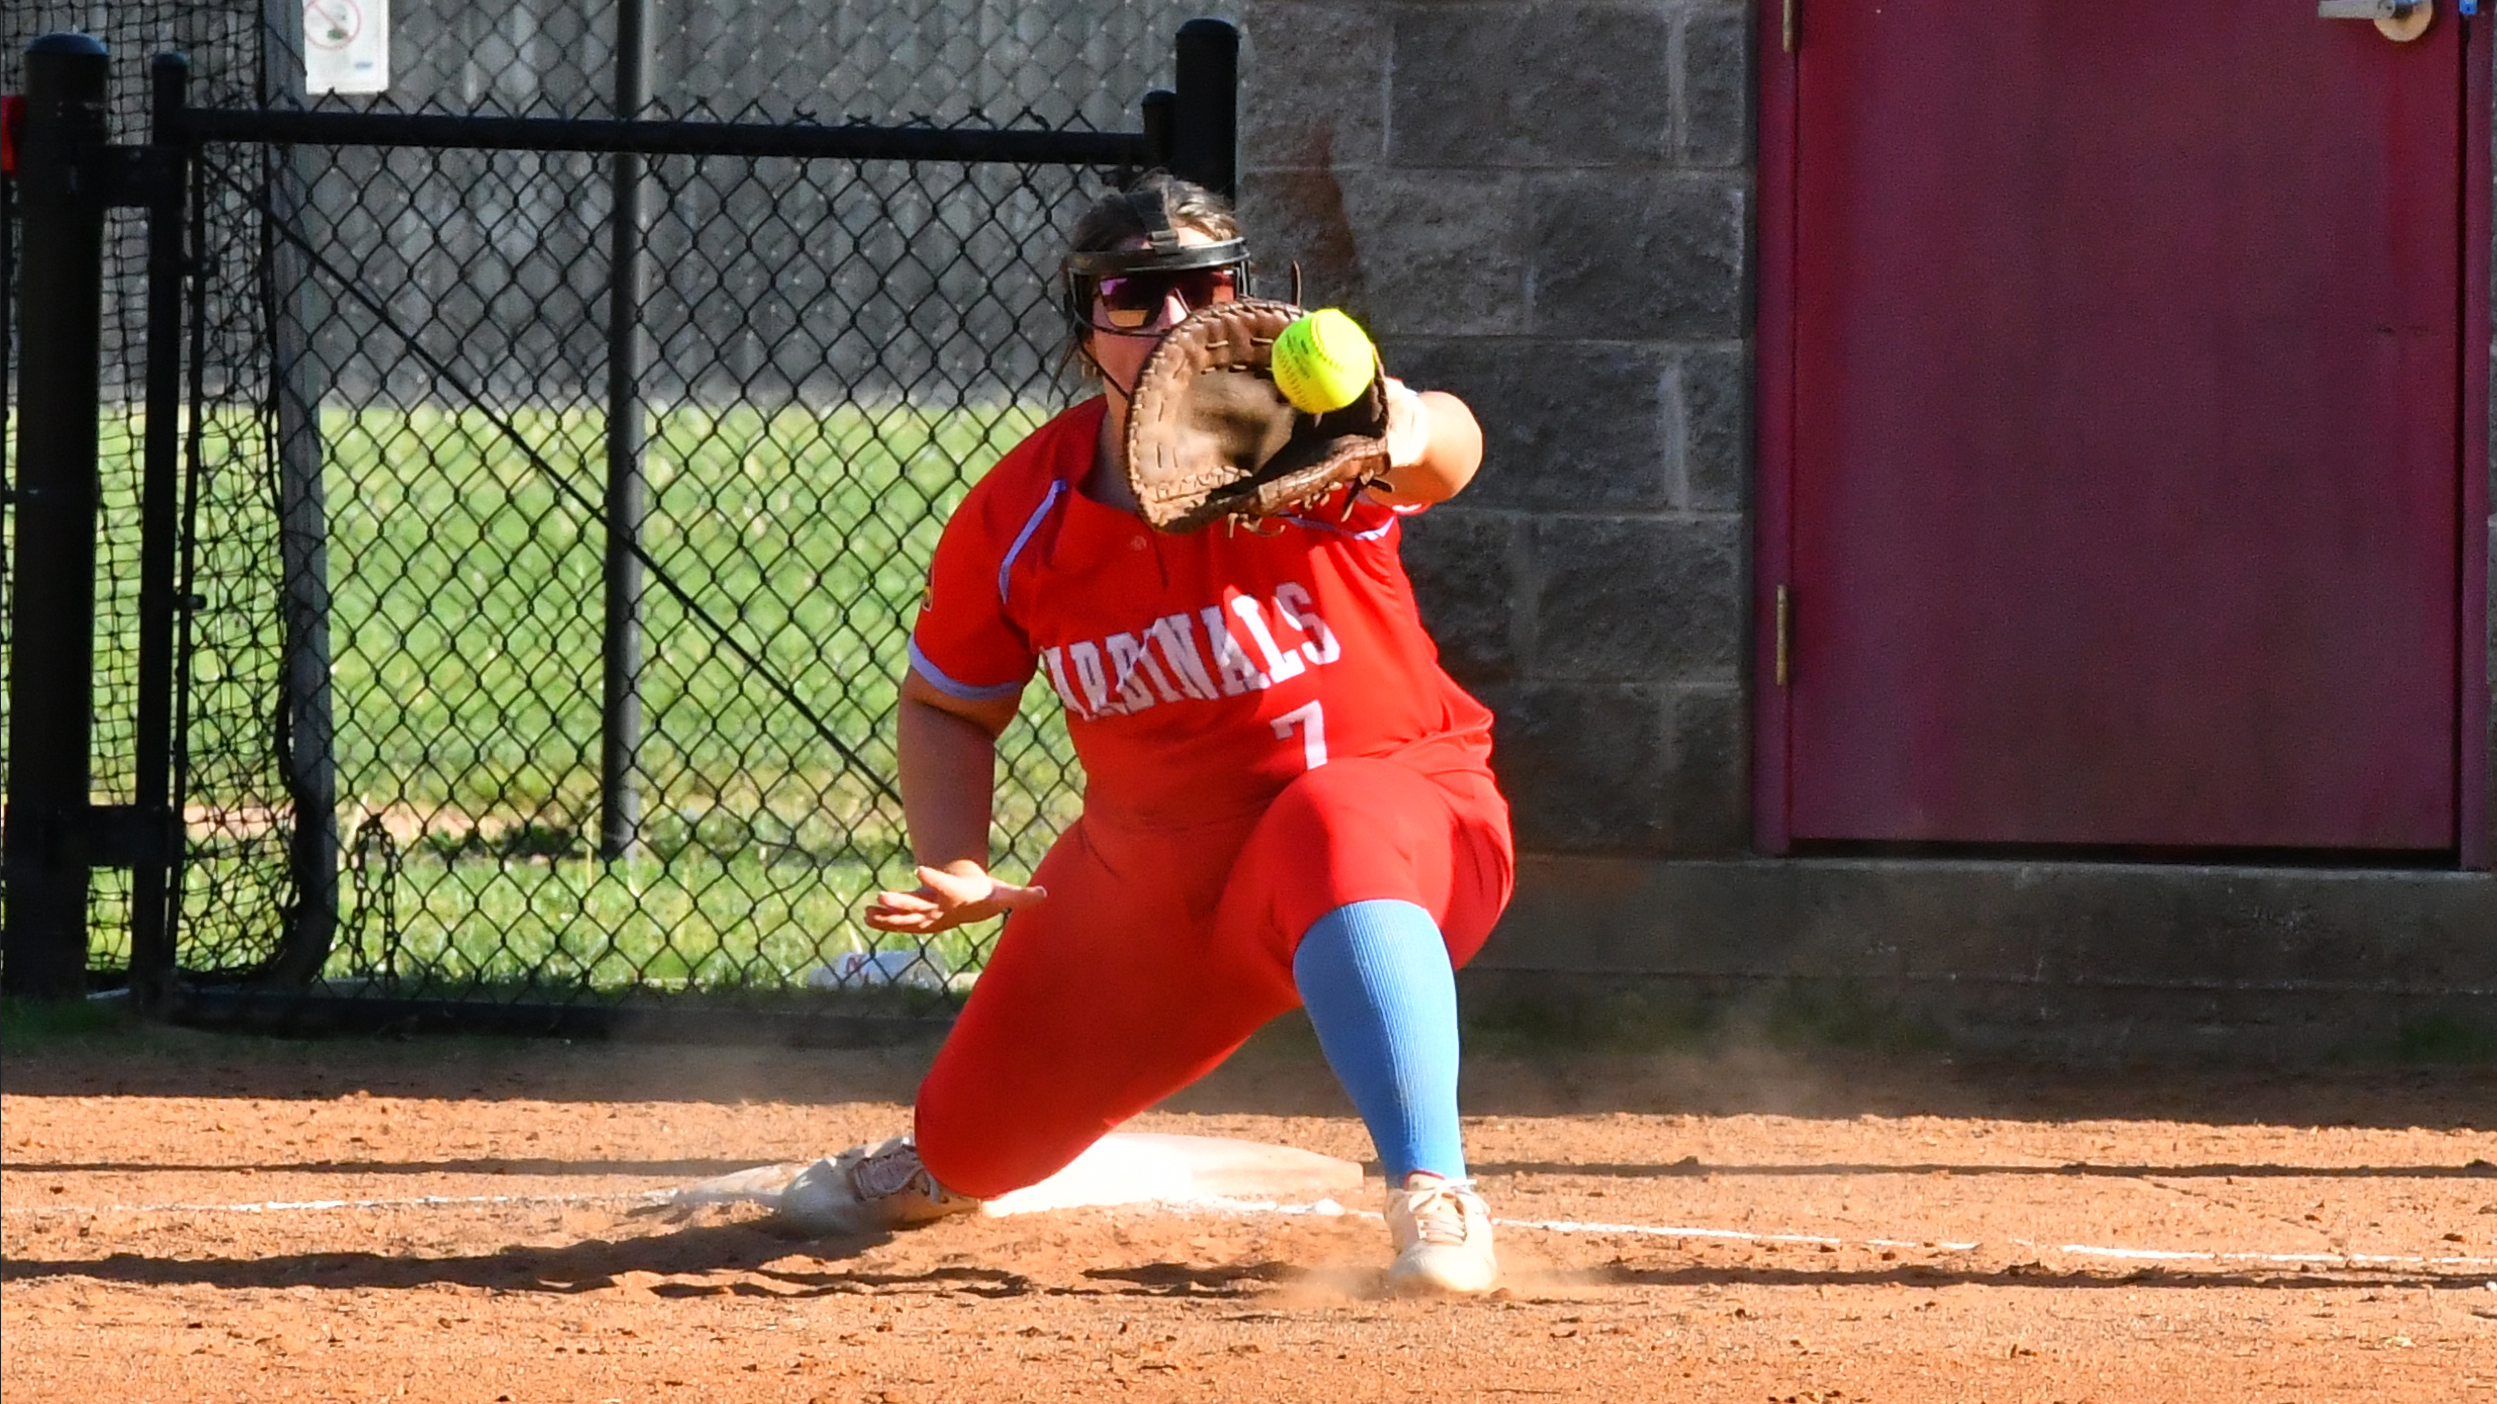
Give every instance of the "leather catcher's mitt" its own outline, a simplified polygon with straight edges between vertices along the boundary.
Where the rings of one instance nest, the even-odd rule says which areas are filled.
[[[1127,427],[1126,464],[1129,484],[1147,522],[1165,532],[1191,532],[1222,518],[1259,519],[1313,503],[1338,486],[1383,478],[1388,468],[1387,411],[1381,380],[1374,376],[1362,398],[1342,409],[1315,416],[1294,409],[1275,384],[1268,366],[1275,338],[1303,309],[1278,301],[1246,299],[1201,308],[1165,333],[1140,371]]]

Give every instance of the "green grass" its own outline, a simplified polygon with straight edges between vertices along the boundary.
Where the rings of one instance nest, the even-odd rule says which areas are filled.
[[[117,1042],[129,1036],[136,1025],[124,1000],[52,1002],[0,997],[0,1055],[16,1056],[64,1045],[80,1046],[100,1042]]]
[[[876,726],[890,711],[901,652],[937,533],[971,476],[1038,419],[1021,410],[933,415],[898,406],[880,411],[674,411],[657,416],[646,458],[650,505],[642,543],[658,567],[644,587],[643,769],[652,790],[677,803],[727,797],[784,817],[853,824],[876,791],[804,717],[812,709],[829,732],[889,777],[891,744]],[[601,647],[603,534],[590,513],[605,473],[596,420],[588,415],[523,410],[507,420],[569,493],[482,412],[331,414],[329,529],[341,781],[365,800],[451,805],[473,813],[594,813]]]
[[[640,843],[627,859],[599,861],[604,446],[597,414],[542,408],[329,410],[323,417],[330,682],[343,869],[338,939],[326,975],[427,988],[522,984],[594,991],[779,988],[841,953],[880,944],[854,917],[861,896],[908,874],[894,779],[893,703],[928,559],[945,518],[980,472],[1046,416],[1038,406],[933,410],[894,404],[826,409],[665,409],[648,423],[641,694]],[[279,580],[275,494],[257,420],[224,414],[202,425],[210,470],[199,506],[201,610],[192,696],[194,842],[186,888],[186,966],[238,966],[265,952],[277,929],[284,836],[270,827],[284,790],[274,771]],[[1082,779],[1044,688],[1002,741],[996,847],[1001,872],[1026,872],[1074,810]],[[99,619],[99,654],[124,657],[135,616],[117,571]],[[107,437],[107,517],[128,507],[137,432]],[[95,905],[94,963],[125,959],[120,898],[102,891]],[[976,967],[987,931],[940,943],[949,968]],[[111,677],[99,698],[100,717],[130,704],[127,679]]]
[[[885,878],[859,864],[800,867],[743,853],[729,858],[689,853],[670,860],[518,859],[418,859],[402,864],[386,902],[377,885],[352,893],[344,905],[340,942],[330,970],[336,977],[419,984],[437,990],[468,985],[610,992],[632,986],[663,990],[770,990],[804,982],[811,971],[874,934],[853,930],[852,915],[862,898]],[[928,941],[928,952],[948,972],[976,968],[985,953],[984,932],[955,930]],[[913,949],[918,941],[886,939],[888,948]]]
[[[2400,1026],[2395,1039],[2394,1055],[2402,1062],[2430,1064],[2497,1065],[2497,1024],[2438,1015],[2408,1020]]]

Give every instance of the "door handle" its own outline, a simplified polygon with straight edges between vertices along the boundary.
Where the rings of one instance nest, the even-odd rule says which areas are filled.
[[[2381,34],[2397,42],[2407,42],[2417,39],[2426,32],[2433,18],[2432,0],[2318,0],[2317,17],[2327,19],[2352,19],[2372,21]],[[2476,9],[2473,0],[2462,0],[2467,7]]]

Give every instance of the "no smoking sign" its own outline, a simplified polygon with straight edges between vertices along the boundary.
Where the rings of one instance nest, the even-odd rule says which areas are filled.
[[[387,0],[306,0],[302,17],[306,88],[309,93],[380,93],[388,88],[389,72]]]

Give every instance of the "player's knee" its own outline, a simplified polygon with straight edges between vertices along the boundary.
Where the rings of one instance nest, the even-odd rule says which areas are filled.
[[[914,1137],[922,1162],[945,1188],[977,1199],[993,1198],[1040,1181],[1076,1157],[1089,1140],[1082,1136],[1053,1136],[1041,1129],[1017,1125],[998,1108],[968,1106],[923,1089],[914,1114]]]

